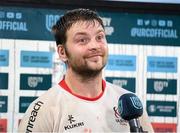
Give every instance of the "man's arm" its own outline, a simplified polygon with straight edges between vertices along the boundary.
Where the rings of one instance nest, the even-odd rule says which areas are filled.
[[[150,133],[153,133],[154,131],[149,119],[147,112],[144,110],[143,113],[143,115],[139,118],[141,126],[142,126],[144,132],[145,131],[146,131]]]

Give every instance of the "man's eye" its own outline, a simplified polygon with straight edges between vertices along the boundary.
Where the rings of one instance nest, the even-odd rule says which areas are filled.
[[[99,41],[101,40],[105,37],[103,35],[99,35],[95,38]]]
[[[88,43],[88,38],[79,38],[78,40],[77,38],[77,43],[85,44]]]
[[[81,39],[78,41],[82,42],[86,42],[86,39]]]

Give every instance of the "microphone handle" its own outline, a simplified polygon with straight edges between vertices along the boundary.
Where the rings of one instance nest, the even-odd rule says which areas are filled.
[[[143,130],[141,126],[140,127],[140,123],[138,119],[131,119],[130,121],[129,119],[130,131],[131,132],[132,132],[135,133],[133,132],[139,133],[143,133]]]

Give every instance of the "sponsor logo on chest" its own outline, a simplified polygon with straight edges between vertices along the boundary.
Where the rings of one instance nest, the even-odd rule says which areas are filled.
[[[68,115],[68,118],[69,124],[63,127],[65,128],[63,129],[67,130],[75,128],[84,126],[84,122],[76,122],[75,118],[71,115]]]

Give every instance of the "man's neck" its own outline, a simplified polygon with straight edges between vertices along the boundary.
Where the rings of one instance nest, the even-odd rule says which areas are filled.
[[[90,98],[94,98],[98,96],[102,93],[102,72],[101,72],[97,75],[93,77],[82,76],[78,74],[74,73],[70,71],[67,71],[66,75],[65,76],[65,80],[67,84],[73,93],[75,93],[75,94]]]

